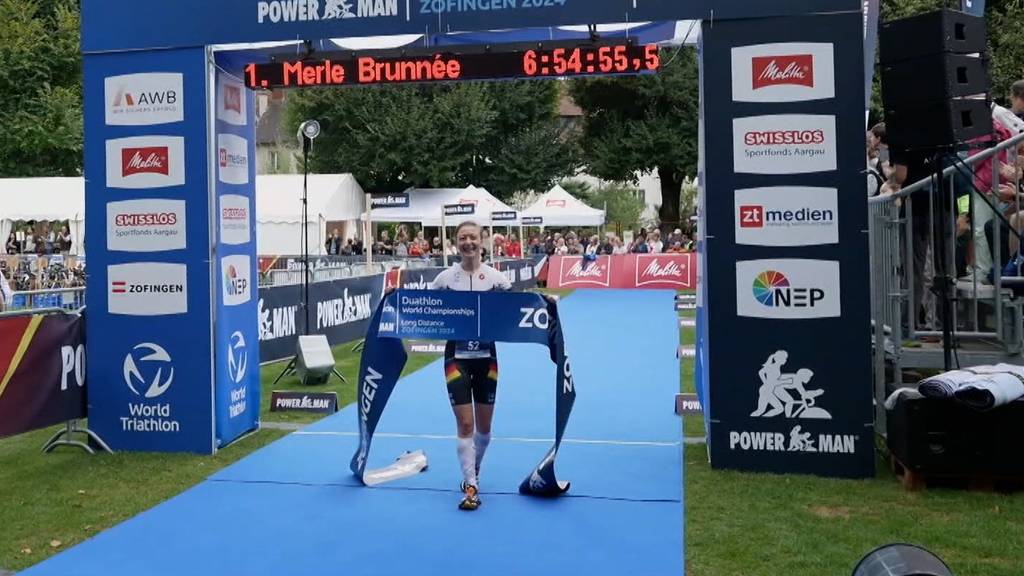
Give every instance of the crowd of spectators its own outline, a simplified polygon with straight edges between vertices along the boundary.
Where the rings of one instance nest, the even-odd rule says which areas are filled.
[[[4,244],[4,252],[9,255],[24,254],[35,254],[40,256],[58,254],[66,255],[71,252],[73,241],[67,225],[61,225],[59,231],[55,231],[47,221],[36,224],[32,223],[22,226],[19,230],[10,232]]]

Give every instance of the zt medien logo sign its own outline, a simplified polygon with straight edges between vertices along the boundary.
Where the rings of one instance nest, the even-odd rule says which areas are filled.
[[[736,243],[744,245],[771,246],[802,246],[838,243],[838,223],[837,188],[797,187],[768,187],[735,190]]]
[[[307,22],[321,20],[398,16],[398,0],[322,0],[273,0],[256,2],[258,24],[289,22]]]
[[[834,60],[833,43],[776,43],[737,47],[731,50],[733,100],[740,102],[792,102],[835,98]]]

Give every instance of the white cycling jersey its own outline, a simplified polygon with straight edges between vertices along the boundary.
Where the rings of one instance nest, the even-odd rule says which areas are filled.
[[[439,274],[428,287],[433,290],[479,291],[508,290],[512,288],[511,282],[501,272],[486,264],[481,264],[479,269],[475,273],[470,273],[463,269],[459,262]],[[488,358],[492,356],[493,344],[479,341],[454,342],[454,357],[461,359]]]

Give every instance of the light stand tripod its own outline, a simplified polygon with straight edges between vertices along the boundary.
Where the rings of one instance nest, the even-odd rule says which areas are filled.
[[[284,376],[299,372],[299,379],[306,383],[308,373],[313,373],[316,380],[324,376],[328,377],[327,368],[343,382],[347,383],[347,379],[334,366],[332,356],[330,364],[322,360],[316,367],[307,365],[303,356],[303,341],[311,338],[309,328],[310,324],[309,301],[309,277],[311,272],[309,268],[308,211],[308,157],[312,146],[312,142],[320,133],[319,123],[315,120],[307,120],[300,125],[297,136],[302,144],[303,152],[302,234],[300,241],[303,257],[302,264],[303,276],[302,307],[304,314],[303,331],[298,340],[296,353],[272,384],[273,388]],[[330,351],[325,335],[318,335],[321,341],[318,349]]]

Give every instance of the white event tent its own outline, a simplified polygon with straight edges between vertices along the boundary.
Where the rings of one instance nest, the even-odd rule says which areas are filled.
[[[257,253],[262,254],[301,254],[303,174],[288,174],[284,175],[258,175],[256,181]],[[358,230],[357,224],[365,205],[365,196],[361,187],[352,174],[309,174],[307,183],[308,191],[307,228],[309,236],[309,254],[324,254],[326,237],[330,230],[328,226],[341,222],[342,236],[346,238],[354,237]]]
[[[574,197],[560,186],[557,185],[541,196],[529,207],[521,213],[519,217],[542,217],[542,226],[602,226],[605,221],[605,212],[591,207]]]
[[[409,196],[409,205],[405,207],[378,208],[371,211],[371,222],[416,222],[425,227],[441,227],[444,205],[471,204],[476,206],[472,215],[446,217],[445,222],[446,226],[454,226],[463,221],[470,220],[485,226],[491,225],[491,216],[492,212],[514,211],[511,207],[491,195],[487,190],[471,185],[465,188],[425,188],[421,189],[411,188],[405,191]],[[501,221],[493,224],[500,226],[518,225],[518,221]]]
[[[45,178],[8,178],[0,179],[0,253],[2,253],[7,239],[16,221],[68,221],[72,241],[71,254],[83,254],[84,226],[85,222],[84,179],[80,177],[47,177]]]

